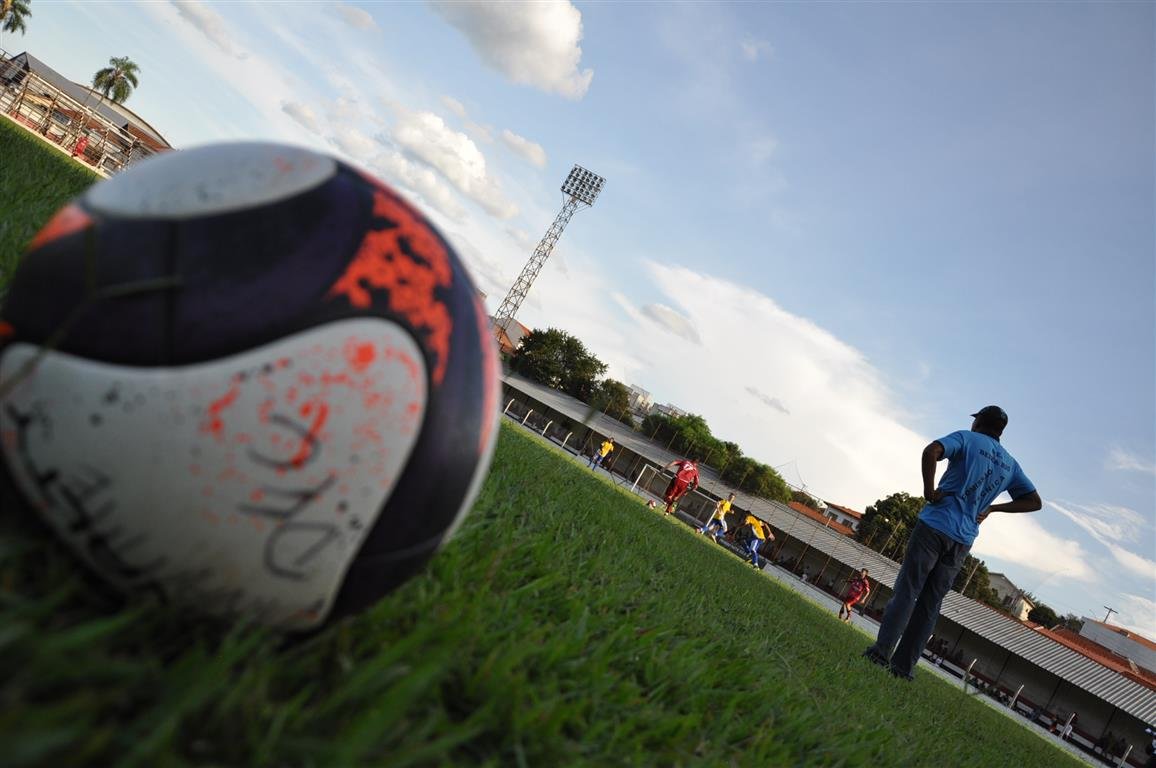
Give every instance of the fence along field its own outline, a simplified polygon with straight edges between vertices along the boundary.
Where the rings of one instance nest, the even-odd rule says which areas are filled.
[[[214,625],[140,599],[123,604],[98,591],[54,540],[28,516],[0,515],[0,737],[7,765],[157,764],[334,765],[754,765],[1066,766],[1080,764],[1018,725],[927,674],[908,686],[857,657],[865,638],[690,531],[647,509],[634,497],[516,426],[504,424],[492,471],[462,531],[427,570],[364,615],[292,644],[263,631]],[[18,201],[9,214],[32,231],[47,216]],[[34,142],[16,145],[48,156],[25,164],[44,169],[69,160]],[[84,188],[79,178],[57,204]]]

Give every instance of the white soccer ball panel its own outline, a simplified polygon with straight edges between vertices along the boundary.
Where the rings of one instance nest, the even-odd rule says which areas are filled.
[[[155,587],[171,598],[223,615],[244,614],[286,629],[305,629],[323,622],[353,558],[394,487],[420,433],[427,404],[427,371],[420,349],[409,333],[384,319],[357,318],[328,324],[234,356],[183,368],[153,369],[109,365],[51,351],[35,362],[39,348],[17,342],[0,359],[0,381],[9,381],[33,362],[32,373],[18,383],[0,408],[0,443],[8,469],[24,495],[93,569],[122,588]]]

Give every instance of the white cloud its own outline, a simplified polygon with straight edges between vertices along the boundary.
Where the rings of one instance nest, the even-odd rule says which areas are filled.
[[[701,340],[693,322],[673,309],[662,304],[649,304],[640,308],[641,315],[655,324],[659,328],[695,344],[701,344]]]
[[[1047,500],[1045,504],[1060,513],[1085,530],[1104,545],[1136,541],[1140,537],[1144,522],[1143,517],[1135,511],[1125,507],[1103,504],[1078,504],[1061,500]]]
[[[1122,547],[1109,545],[1108,549],[1120,565],[1127,570],[1145,579],[1150,583],[1156,584],[1156,561],[1136,554]]]
[[[740,42],[740,48],[743,58],[749,62],[756,62],[762,57],[768,57],[773,53],[773,48],[767,41],[748,39]]]
[[[768,135],[757,138],[749,143],[748,152],[752,164],[757,165],[761,165],[767,162],[773,156],[779,145],[778,139]]]
[[[501,219],[508,219],[517,215],[518,209],[514,203],[505,198],[496,179],[488,174],[485,157],[469,137],[448,127],[440,116],[427,112],[404,112],[399,117],[392,131],[392,138],[400,147],[438,171],[460,192],[477,203],[490,214]]]
[[[169,0],[181,17],[196,29],[225,54],[238,58],[245,58],[247,55],[232,37],[222,17],[200,0]]]
[[[661,389],[652,384],[649,388],[661,398],[703,414],[717,437],[738,443],[747,455],[773,466],[795,459],[806,482],[823,498],[859,509],[895,491],[919,491],[918,457],[927,441],[902,424],[903,414],[881,376],[860,353],[809,320],[787,312],[768,297],[749,288],[688,269],[645,262],[652,286],[665,293],[665,301],[695,332],[715,363],[707,365],[686,364],[691,348],[683,338],[672,338],[639,309],[619,301],[638,326],[632,336],[632,349],[644,356],[650,371],[678,371],[678,376],[663,376]],[[752,408],[750,385],[761,393],[772,391],[780,406],[790,402],[791,429],[783,429],[783,412],[776,407]]]
[[[371,167],[382,175],[384,180],[408,188],[418,195],[421,199],[451,220],[460,222],[465,216],[465,211],[451,190],[440,180],[439,176],[426,166],[412,162],[396,151],[387,151],[376,156],[371,163]]]
[[[483,61],[513,81],[573,99],[580,99],[588,90],[593,74],[592,69],[578,70],[582,53],[579,43],[582,37],[581,12],[567,0],[542,0],[530,3],[495,3],[482,0],[429,0],[430,7],[449,23],[463,33]]]
[[[1147,530],[1143,517],[1135,511],[1125,507],[1103,504],[1077,504],[1069,502],[1047,500],[1046,505],[1070,520],[1089,534],[1095,540],[1107,549],[1116,561],[1125,569],[1156,584],[1156,562],[1131,551],[1124,545],[1135,545],[1146,540],[1148,544],[1147,551],[1152,551],[1153,537],[1151,530]]]
[[[522,157],[538,168],[544,168],[547,163],[546,153],[542,146],[505,128],[502,133],[502,138],[505,144]]]
[[[367,117],[358,102],[343,96],[339,96],[327,104],[327,118],[335,125],[346,123],[359,123],[365,121]]]
[[[333,130],[330,140],[340,151],[358,164],[367,168],[389,185],[416,196],[424,203],[440,212],[452,221],[460,221],[466,214],[453,193],[430,168],[410,160],[397,151],[386,148],[382,143],[350,125],[339,124]]]
[[[467,120],[464,125],[465,129],[470,136],[484,143],[494,143],[493,131],[494,133],[494,127],[488,125],[477,123],[473,121]]]
[[[537,245],[528,232],[519,228],[507,227],[505,231],[514,241],[518,246],[520,250],[527,251],[532,251]]]
[[[361,8],[340,2],[336,2],[336,9],[339,16],[347,23],[355,28],[364,30],[373,29],[377,27],[375,20],[368,12]]]
[[[455,115],[460,118],[465,118],[467,113],[465,106],[458,100],[447,95],[443,95],[440,102]]]
[[[786,415],[790,415],[790,412],[782,402],[782,401],[765,393],[753,386],[746,386],[746,392],[750,394],[765,405]]]
[[[308,105],[292,101],[282,101],[281,106],[281,110],[290,116],[298,123],[315,134],[321,134],[322,130],[321,122],[315,111]]]
[[[997,514],[992,515],[982,523],[980,533],[971,552],[978,557],[992,557],[999,558],[1048,577],[1059,576],[1087,583],[1095,583],[1099,576],[1090,563],[1089,555],[1079,541],[1063,538],[1053,533],[1033,514]]]
[[[1156,475],[1156,463],[1149,459],[1142,458],[1119,447],[1112,447],[1105,461],[1105,467],[1110,470],[1117,471],[1136,471],[1148,474]]]
[[[1116,620],[1119,624],[1143,635],[1150,640],[1156,640],[1156,601],[1151,596],[1147,597],[1125,593],[1120,596],[1117,603],[1120,607],[1117,614]]]
[[[334,145],[351,158],[363,164],[367,163],[383,150],[380,145],[357,128],[349,125],[339,125],[334,128],[331,139]]]

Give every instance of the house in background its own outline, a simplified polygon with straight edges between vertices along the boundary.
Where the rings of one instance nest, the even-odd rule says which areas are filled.
[[[843,506],[827,502],[823,511],[826,516],[849,528],[853,531],[857,530],[862,517],[862,513]]]
[[[818,522],[822,523],[828,528],[841,534],[853,538],[854,532],[850,526],[838,521],[834,515],[827,515],[809,506],[796,501],[792,501],[787,504],[794,511]]]
[[[989,584],[999,597],[1004,608],[1022,621],[1026,621],[1029,614],[1036,604],[1026,597],[1025,592],[1016,586],[1005,574],[992,572],[989,576]]]

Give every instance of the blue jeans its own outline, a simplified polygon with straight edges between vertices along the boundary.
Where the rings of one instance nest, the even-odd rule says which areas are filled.
[[[971,547],[958,542],[919,521],[913,530],[901,568],[895,583],[894,593],[885,610],[876,642],[868,651],[890,660],[890,667],[895,674],[910,678],[925,645],[932,634],[942,601],[964,563]]]
[[[716,539],[725,532],[725,523],[717,518],[713,518],[700,529],[700,533],[705,534],[712,533]],[[717,532],[713,531],[717,528]]]
[[[748,544],[751,556],[752,564],[756,567],[760,567],[759,558],[759,548],[764,541],[755,537]]]

